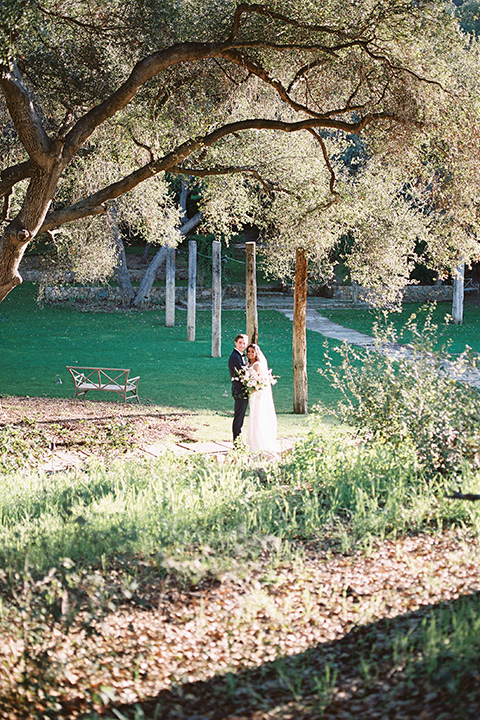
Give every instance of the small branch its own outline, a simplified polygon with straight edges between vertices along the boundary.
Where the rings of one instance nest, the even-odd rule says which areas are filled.
[[[155,96],[152,104],[154,117],[158,109],[164,106],[172,96],[175,90],[177,90],[186,85],[191,85],[192,81],[198,80],[199,74],[200,73],[196,72],[181,78],[174,82],[170,82],[166,86],[161,88]]]
[[[227,50],[221,54],[226,58],[249,71],[249,73],[258,77],[266,84],[273,87],[282,100],[284,102],[298,112],[303,112],[314,117],[323,117],[323,115],[314,111],[310,108],[297,102],[291,98],[287,91],[279,80],[272,78],[265,69],[256,62],[236,50]]]
[[[236,9],[229,38],[231,43],[237,36],[239,32],[242,19],[244,15],[253,14],[261,15],[271,20],[278,20],[286,25],[313,32],[319,32],[334,35],[338,37],[346,37],[343,31],[324,25],[313,25],[299,22],[294,19],[280,13],[270,10],[266,6],[258,4],[241,3]]]
[[[105,26],[100,23],[91,23],[83,22],[71,16],[61,14],[63,13],[50,11],[39,3],[36,4],[39,10],[46,16],[61,20],[68,24],[90,31],[93,31],[97,34],[106,34],[110,31],[115,31],[120,29],[119,26],[113,25],[109,26]]]
[[[239,81],[234,78],[222,65],[217,59],[214,59],[215,64],[219,67],[221,71],[230,82],[235,85],[238,86],[242,84],[248,80],[250,78],[251,74],[252,73],[248,72],[245,78]]]
[[[58,129],[57,133],[57,137],[59,140],[63,140],[65,136],[72,127],[75,121],[75,117],[73,111],[67,110],[63,119]]]
[[[373,59],[384,63],[393,72],[403,72],[413,77],[420,82],[437,86],[443,91],[450,94],[450,91],[446,90],[442,84],[438,81],[423,77],[416,73],[412,70],[403,66],[398,66],[392,63],[388,57],[384,55],[378,54],[369,49],[369,42],[363,41],[358,43],[363,48],[367,55]]]
[[[326,146],[323,139],[319,134],[319,133],[312,129],[308,130],[319,143],[322,151],[322,152],[325,163],[330,174],[330,178],[329,185],[330,192],[334,197],[336,202],[339,198],[339,193],[335,189],[336,177],[332,166],[329,159],[327,151]]]
[[[174,166],[169,168],[169,172],[176,174],[184,174],[199,177],[215,176],[219,175],[241,173],[251,175],[263,186],[266,191],[271,192],[275,191],[280,192],[288,192],[270,181],[263,178],[259,172],[254,168],[247,166],[217,166],[210,168],[187,168],[180,166]]]
[[[150,162],[154,162],[155,158],[153,151],[151,147],[143,143],[136,138],[131,128],[127,127],[130,136],[135,145],[136,145],[141,148],[146,150],[149,154],[150,158]]]
[[[287,92],[290,93],[298,82],[311,70],[321,66],[325,64],[326,60],[327,59],[323,58],[311,62],[299,69],[292,80],[288,85]]]

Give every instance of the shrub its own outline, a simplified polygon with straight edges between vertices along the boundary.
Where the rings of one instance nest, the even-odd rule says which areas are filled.
[[[374,345],[361,350],[345,343],[338,350],[342,358],[339,365],[334,365],[327,345],[326,356],[326,367],[319,371],[344,395],[335,412],[342,420],[355,427],[362,436],[387,442],[397,447],[405,443],[414,447],[419,465],[429,472],[448,474],[459,471],[464,462],[472,469],[480,467],[480,396],[477,389],[468,384],[469,373],[477,369],[477,359],[468,348],[455,359],[444,345],[440,351],[435,351],[438,329],[431,321],[431,312],[427,311],[420,326],[414,313],[398,336],[386,317],[383,327],[378,322],[374,327]],[[414,340],[407,344],[401,344],[402,337],[408,332]]]
[[[20,424],[15,426],[6,426],[0,429],[0,472],[7,472],[25,467],[35,467],[39,464],[43,454],[49,447],[48,441],[34,423],[24,418]]]

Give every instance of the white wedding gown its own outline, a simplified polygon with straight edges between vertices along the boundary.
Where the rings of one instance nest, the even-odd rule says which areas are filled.
[[[277,449],[277,419],[274,404],[271,383],[264,388],[256,391],[250,395],[249,402],[249,413],[247,443],[252,452],[275,452]],[[258,361],[253,364],[253,368],[260,376],[268,374],[268,368]]]

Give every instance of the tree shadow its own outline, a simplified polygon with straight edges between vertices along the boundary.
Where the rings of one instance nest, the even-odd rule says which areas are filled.
[[[245,668],[199,681],[182,683],[140,703],[106,708],[103,715],[108,717],[207,720],[258,720],[266,718],[312,720],[319,718],[375,718],[399,720],[477,720],[480,714],[480,591],[451,601],[423,606],[416,611],[355,628],[340,639],[319,644],[301,653],[282,657],[253,668]]]

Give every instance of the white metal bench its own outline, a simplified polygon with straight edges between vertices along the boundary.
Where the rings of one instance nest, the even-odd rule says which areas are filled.
[[[72,376],[75,387],[75,399],[79,396],[85,397],[87,392],[93,390],[99,391],[114,392],[121,395],[126,403],[129,400],[136,399],[139,403],[138,392],[138,384],[140,376],[129,378],[130,369],[91,367],[80,367],[66,366]]]

